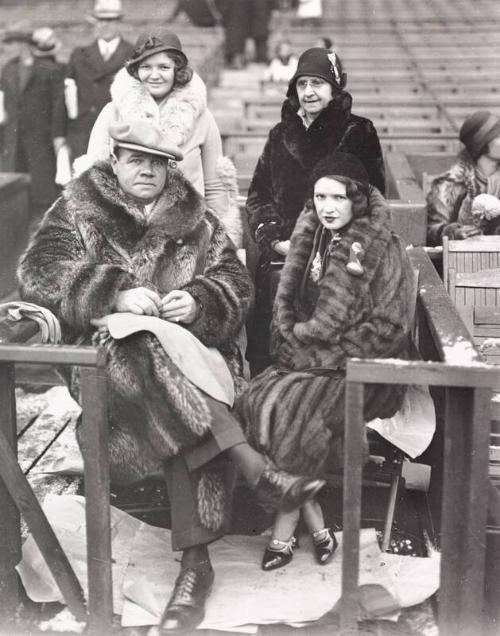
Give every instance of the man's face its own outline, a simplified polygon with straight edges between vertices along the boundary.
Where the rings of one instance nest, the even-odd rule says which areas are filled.
[[[94,32],[96,39],[100,39],[104,40],[108,42],[112,40],[116,37],[120,35],[121,31],[121,23],[120,19],[96,19],[94,26]]]
[[[111,160],[113,171],[122,190],[128,195],[142,203],[146,204],[156,199],[163,189],[166,182],[168,160],[163,157],[127,148],[119,148],[116,155],[112,155]]]

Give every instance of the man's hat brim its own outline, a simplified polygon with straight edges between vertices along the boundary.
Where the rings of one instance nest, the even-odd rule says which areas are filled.
[[[183,155],[179,149],[172,145],[168,150],[162,150],[151,148],[144,146],[128,142],[124,142],[118,141],[113,139],[113,145],[116,146],[141,152],[154,155],[161,156],[168,159],[179,161],[183,160]]]

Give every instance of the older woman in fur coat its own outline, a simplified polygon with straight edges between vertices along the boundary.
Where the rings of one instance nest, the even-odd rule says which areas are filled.
[[[495,231],[482,221],[488,220],[488,210],[482,211],[483,203],[477,198],[486,195],[500,199],[500,119],[488,111],[477,111],[465,120],[460,130],[459,137],[465,147],[459,154],[455,162],[447,172],[437,177],[433,182],[427,198],[427,237],[429,245],[440,245],[444,236],[457,241],[482,233],[489,234]],[[496,209],[493,216],[499,216]]]
[[[320,480],[300,479],[276,470],[249,445],[225,402],[198,387],[192,372],[181,370],[171,352],[177,338],[170,333],[170,350],[149,332],[152,322],[163,331],[174,321],[198,338],[198,350],[207,353],[206,347],[216,348],[221,369],[221,353],[234,379],[236,395],[241,388],[242,360],[235,342],[252,298],[251,280],[236,255],[234,246],[218,221],[207,209],[206,203],[180,171],[167,165],[166,157],[182,158],[177,148],[163,139],[161,130],[144,121],[114,125],[110,132],[116,144],[110,161],[98,163],[69,184],[60,199],[50,208],[20,263],[18,271],[22,297],[51,309],[61,322],[65,343],[90,344],[108,313],[127,314],[129,322],[141,314],[141,324],[130,336],[117,340],[106,336],[108,390],[109,451],[112,481],[129,483],[153,474],[165,474],[171,506],[173,550],[183,550],[180,573],[161,622],[161,633],[177,633],[201,622],[214,577],[206,546],[224,533],[228,508],[228,458],[235,462],[265,505],[289,507],[293,501],[304,501],[324,484]],[[78,398],[78,374],[74,369],[71,388]]]
[[[239,405],[250,443],[270,456],[279,467],[316,477],[335,467],[344,432],[345,360],[351,356],[365,358],[406,356],[410,321],[409,308],[412,285],[411,269],[405,250],[398,237],[391,232],[388,206],[379,191],[369,185],[369,177],[360,160],[346,153],[333,153],[319,162],[312,174],[313,200],[308,200],[297,222],[278,288],[274,309],[272,336],[273,364],[252,380]],[[299,514],[298,510],[287,517],[280,517],[263,561],[263,568],[267,570],[284,565],[292,556],[294,542],[293,533]],[[398,388],[369,385],[366,392],[365,415],[367,422],[374,417],[389,417],[399,408],[403,392]],[[308,503],[302,512],[313,536],[317,560],[323,564],[330,558],[336,546],[333,534],[324,526],[320,509]]]
[[[179,38],[173,33],[161,28],[155,31],[143,34],[138,37],[135,50],[125,68],[118,72],[111,87],[111,99],[98,116],[91,133],[86,157],[76,163],[86,166],[96,160],[106,159],[109,153],[109,125],[116,120],[144,119],[156,123],[182,151],[183,159],[179,163],[180,170],[206,200],[209,208],[220,219],[237,248],[241,246],[243,232],[235,192],[236,171],[230,161],[222,156],[222,142],[215,119],[207,107],[207,97],[205,83],[190,67]]]
[[[287,98],[283,104],[280,122],[270,132],[264,149],[258,161],[248,193],[247,210],[249,224],[260,249],[260,258],[256,280],[256,305],[259,311],[250,342],[254,352],[252,366],[255,371],[261,370],[268,362],[268,336],[271,311],[271,261],[281,261],[288,251],[290,237],[304,204],[308,180],[313,166],[322,158],[336,150],[356,155],[360,159],[368,173],[370,182],[383,193],[385,189],[383,156],[377,133],[371,120],[351,114],[352,97],[345,90],[346,77],[339,59],[334,53],[322,48],[313,48],[304,52],[299,59],[297,70],[289,84]]]

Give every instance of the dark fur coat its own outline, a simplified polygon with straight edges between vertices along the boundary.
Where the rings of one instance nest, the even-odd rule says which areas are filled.
[[[329,460],[339,462],[344,429],[344,408],[345,364],[347,358],[407,357],[410,322],[410,303],[413,277],[405,250],[397,236],[391,233],[387,203],[375,188],[369,196],[369,214],[354,219],[329,257],[319,287],[319,295],[313,309],[306,312],[299,299],[301,284],[306,271],[319,221],[311,203],[307,204],[297,223],[291,242],[291,247],[282,272],[274,307],[272,349],[274,364],[253,379],[238,405],[251,444],[269,455],[281,467],[294,473],[315,475],[322,474]],[[402,389],[368,384],[366,388],[365,419],[391,416],[401,405]],[[352,242],[359,242],[364,250],[362,261],[364,272],[360,277],[350,274],[346,267]]]
[[[454,238],[452,228],[456,225],[473,225],[474,221],[471,212],[472,201],[480,192],[480,188],[475,171],[475,164],[468,151],[464,150],[459,153],[456,161],[447,172],[439,176],[433,181],[431,189],[427,197],[427,237],[429,245],[441,245],[443,232],[449,233],[449,238]]]
[[[253,294],[248,274],[236,256],[234,246],[215,217],[207,211],[205,201],[177,169],[169,169],[165,188],[147,219],[141,207],[128,198],[119,187],[108,162],[97,164],[72,182],[48,212],[20,262],[18,276],[23,299],[48,307],[60,320],[65,342],[90,344],[94,333],[90,320],[111,313],[118,291],[146,285],[163,295],[173,289],[186,289],[202,307],[198,317],[187,328],[206,345],[220,349],[234,375],[238,389],[242,367],[235,339],[244,322]],[[130,482],[161,471],[162,461],[201,441],[210,429],[210,413],[202,393],[183,376],[151,334],[140,332],[122,340],[107,342],[109,393],[110,455],[112,479],[117,482]],[[72,389],[78,398],[77,376],[73,372]]]

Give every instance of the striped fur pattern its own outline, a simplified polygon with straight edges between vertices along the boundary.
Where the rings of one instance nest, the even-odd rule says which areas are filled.
[[[237,258],[234,247],[219,222],[206,208],[205,202],[178,170],[169,168],[166,187],[147,218],[140,206],[127,198],[119,187],[110,165],[106,162],[97,164],[72,182],[49,210],[19,264],[18,276],[22,298],[51,309],[61,321],[65,343],[90,344],[95,333],[89,320],[111,313],[118,291],[138,286],[146,286],[164,294],[173,289],[187,289],[202,307],[199,317],[187,328],[206,345],[216,347],[221,351],[234,375],[237,388],[242,386],[242,367],[236,341],[253,296],[248,274]],[[198,443],[210,429],[210,413],[202,393],[181,374],[152,335],[142,332],[119,341],[107,340],[109,393],[110,454],[112,479],[118,483],[131,482],[161,471],[164,460]],[[226,496],[217,485],[222,481],[218,478],[202,492],[220,495],[211,503],[218,519]],[[71,384],[74,395],[79,398],[78,373],[73,373]],[[210,517],[211,502],[199,502],[205,511],[204,518]]]
[[[371,358],[406,355],[406,335],[409,330],[412,274],[405,250],[398,238],[390,232],[387,204],[379,192],[373,188],[369,198],[367,214],[354,220],[329,258],[320,287],[319,297],[311,315],[306,317],[298,298],[318,223],[316,214],[311,204],[307,204],[298,221],[278,287],[273,324],[273,354],[275,363],[251,381],[248,391],[241,398],[239,408],[250,442],[261,451],[266,453],[282,468],[292,472],[316,476],[339,463],[344,427],[345,362],[351,356]],[[367,419],[392,415],[401,404],[402,390],[372,385],[366,391],[365,415]],[[346,268],[352,242],[360,242],[364,251],[362,276],[352,276]]]

